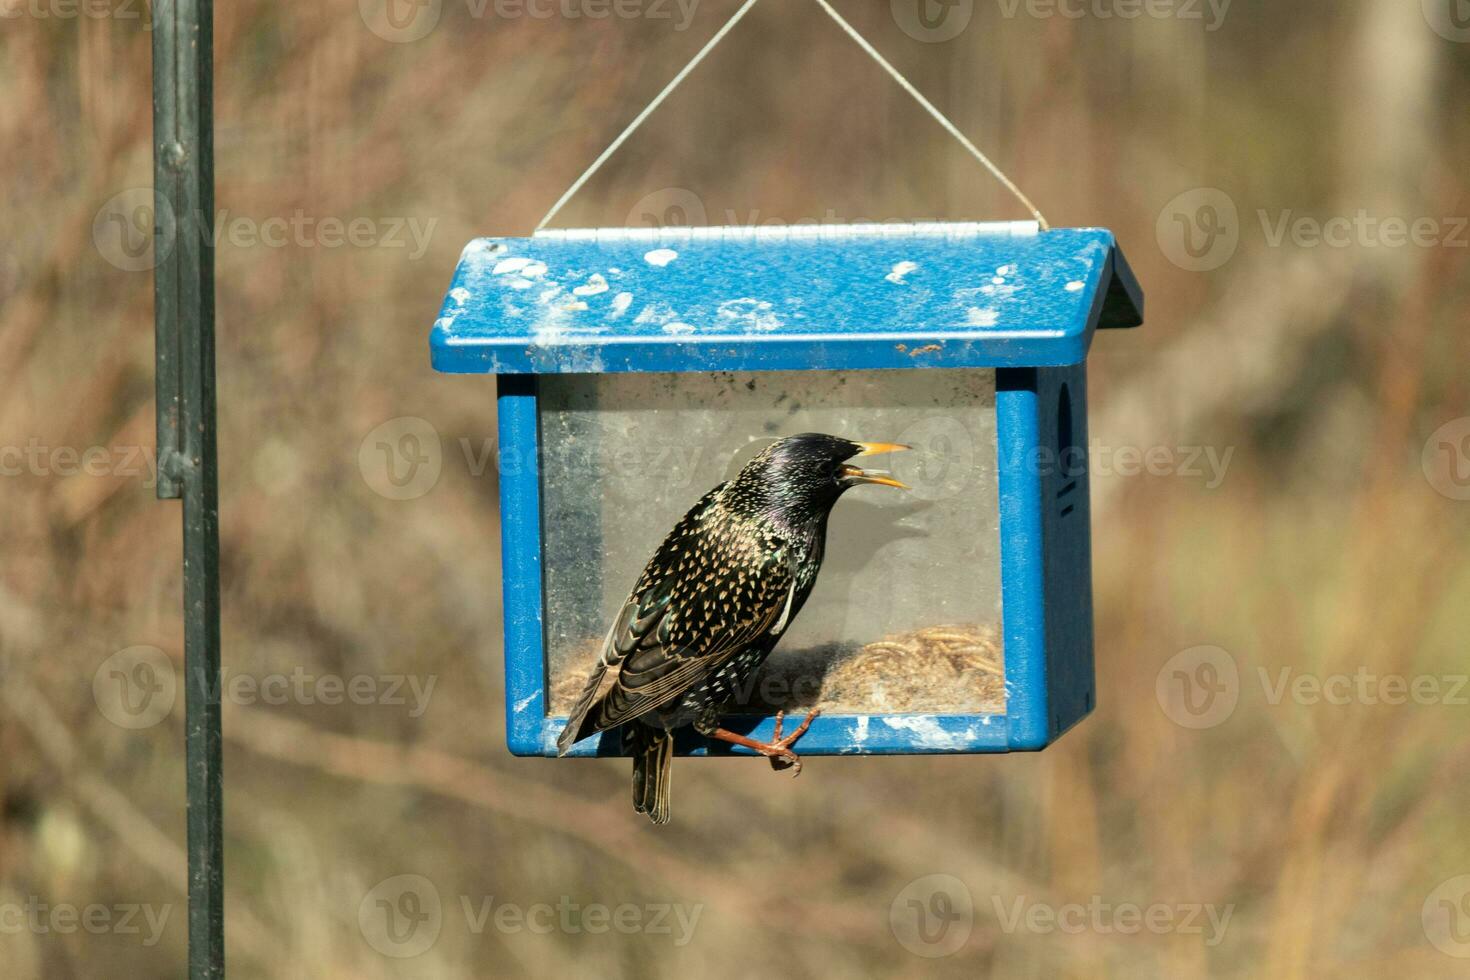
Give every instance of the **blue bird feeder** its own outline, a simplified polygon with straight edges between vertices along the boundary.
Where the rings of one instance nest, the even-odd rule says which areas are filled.
[[[765,741],[775,708],[824,708],[799,745],[801,755],[963,753],[1042,749],[1092,710],[1094,687],[1085,361],[1094,330],[1141,324],[1143,296],[1111,232],[1013,223],[567,230],[472,242],[464,251],[431,338],[432,364],[442,372],[497,375],[508,744],[515,754],[555,756],[556,740],[613,618],[649,556],[691,505],[775,438],[810,431],[913,446],[888,464],[911,492],[872,487],[848,493],[831,514],[826,562],[809,602],[724,725]],[[621,754],[617,732],[580,742],[572,755]],[[678,744],[680,754],[728,753],[690,731]]]

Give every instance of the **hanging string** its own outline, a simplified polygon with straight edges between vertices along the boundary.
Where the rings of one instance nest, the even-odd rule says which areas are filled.
[[[746,0],[737,11],[572,184],[566,190],[536,226],[533,233],[540,233],[568,202],[618,149],[730,32],[759,0]],[[1019,188],[946,117],[930,102],[825,0],[814,0],[818,5],[952,136],[994,176],[1035,218],[1041,231],[1049,230],[1049,225],[1044,216]]]
[[[1041,231],[1049,230],[1049,224],[1039,210],[1021,190],[945,116],[895,68],[825,0],[816,0],[817,4],[874,60],[1007,189],[1037,221]]]
[[[622,132],[563,194],[537,225],[535,231],[539,232],[550,222],[570,198],[576,194],[586,182],[623,143],[663,102],[725,37],[759,0],[746,0],[733,16],[704,46],[695,56],[635,118]]]

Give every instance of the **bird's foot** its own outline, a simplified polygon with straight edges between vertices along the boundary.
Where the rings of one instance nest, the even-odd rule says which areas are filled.
[[[773,770],[779,771],[789,768],[793,769],[793,776],[799,775],[802,765],[800,757],[789,747],[808,730],[812,722],[820,712],[820,708],[813,708],[794,731],[783,738],[782,734],[785,709],[777,711],[774,721],[774,728],[772,740],[769,744],[774,751],[767,754]]]
[[[782,737],[784,711],[779,711],[776,716],[772,741],[763,743],[718,727],[710,734],[715,738],[750,749],[767,757],[775,770],[793,769],[793,776],[799,775],[802,767],[801,760],[791,747],[809,728],[814,718],[820,713],[820,709],[814,708],[797,728],[788,735]]]

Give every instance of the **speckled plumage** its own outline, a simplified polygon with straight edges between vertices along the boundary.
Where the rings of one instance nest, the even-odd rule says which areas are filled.
[[[706,736],[717,732],[720,708],[747,685],[812,592],[822,562],[828,514],[841,493],[857,482],[893,482],[841,464],[870,445],[810,432],[778,441],[745,466],[736,478],[709,491],[676,525],[650,560],[610,629],[599,661],[557,742],[561,753],[585,737],[623,725],[625,746],[634,755],[634,803],[658,824],[668,820],[668,772],[673,730],[689,724]]]

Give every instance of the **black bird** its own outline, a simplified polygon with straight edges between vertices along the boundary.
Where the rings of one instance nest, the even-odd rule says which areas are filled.
[[[909,448],[898,444],[856,442],[829,435],[806,433],[778,440],[747,464],[733,480],[720,484],[701,499],[670,532],[644,570],[609,631],[600,658],[557,741],[560,756],[585,737],[622,725],[624,748],[633,754],[633,806],[659,825],[670,818],[669,773],[675,728],[691,724],[700,734],[749,748],[768,757],[776,769],[801,766],[791,746],[807,729],[818,710],[813,710],[796,730],[782,738],[782,713],[777,713],[774,740],[764,744],[718,727],[722,706],[753,676],[808,598],[822,564],[829,512],[843,492],[861,482],[908,488],[884,473],[866,471],[845,461],[855,457]]]

